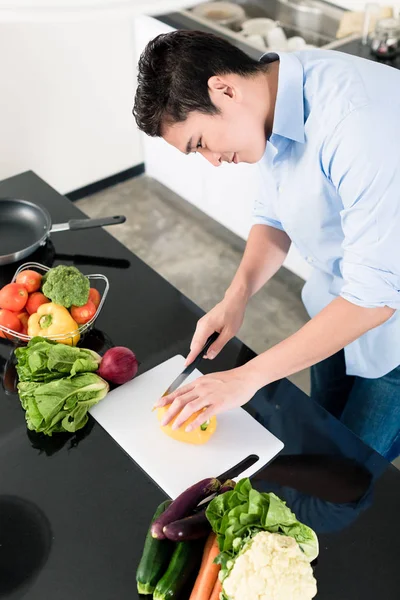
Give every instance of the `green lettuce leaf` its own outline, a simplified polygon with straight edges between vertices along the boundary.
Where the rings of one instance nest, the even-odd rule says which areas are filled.
[[[98,403],[108,393],[109,387],[108,383],[94,373],[85,373],[70,377],[66,377],[45,383],[31,382],[19,382],[18,389],[21,404],[26,412],[26,419],[28,428],[35,431],[50,435],[56,432],[74,432],[82,428],[88,421],[87,413],[90,407]]]
[[[273,533],[280,533],[294,538],[306,555],[310,562],[318,556],[318,540],[314,530],[299,522],[293,512],[273,493],[261,493],[251,487],[250,479],[242,479],[237,484],[235,489],[219,496],[212,500],[206,510],[206,515],[214,531],[218,537],[218,542],[221,553],[217,559],[225,572],[230,560],[238,555],[248,541],[258,532],[263,530]]]
[[[44,383],[63,378],[68,375],[73,376],[80,373],[94,372],[98,370],[101,360],[101,356],[95,352],[88,349],[73,347],[40,337],[35,337],[30,341],[26,347],[16,349],[15,354],[17,358],[17,364],[16,368],[20,381],[40,382]]]

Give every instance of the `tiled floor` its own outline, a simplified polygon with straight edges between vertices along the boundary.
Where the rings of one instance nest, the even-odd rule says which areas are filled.
[[[240,262],[244,245],[241,240],[192,207],[166,188],[144,175],[78,201],[76,205],[90,216],[94,217],[115,214],[125,214],[127,218],[126,224],[109,229],[120,241],[206,311],[212,308],[223,296]],[[239,337],[251,348],[260,353],[293,333],[307,321],[307,315],[300,298],[303,281],[287,270],[283,268],[250,302]],[[307,370],[290,378],[305,391],[309,391],[309,374]]]

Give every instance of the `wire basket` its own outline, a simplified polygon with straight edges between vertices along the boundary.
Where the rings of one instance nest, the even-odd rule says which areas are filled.
[[[101,299],[95,314],[87,323],[78,326],[78,331],[81,338],[93,328],[95,322],[101,311],[107,296],[109,289],[109,282],[106,276],[99,274],[91,274],[85,276],[89,279],[90,287],[95,287],[101,293]],[[19,273],[28,269],[34,270],[42,274],[47,273],[51,268],[36,262],[29,262],[20,266],[15,273],[12,279],[12,283],[14,283]],[[6,338],[21,343],[28,343],[32,338],[32,336],[20,333],[0,325],[0,331],[4,333]],[[72,345],[76,336],[76,331],[65,334],[52,335],[51,339],[55,341]],[[99,283],[103,290],[98,289]]]

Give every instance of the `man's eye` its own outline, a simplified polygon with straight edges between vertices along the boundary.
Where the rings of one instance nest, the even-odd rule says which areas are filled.
[[[196,149],[201,149],[202,147],[202,139],[200,139],[197,144],[196,147]]]

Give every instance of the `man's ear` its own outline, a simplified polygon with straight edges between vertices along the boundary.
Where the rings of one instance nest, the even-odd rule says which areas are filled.
[[[235,97],[236,91],[234,87],[224,77],[218,76],[211,76],[208,81],[208,86],[210,94],[225,95],[232,99]]]

